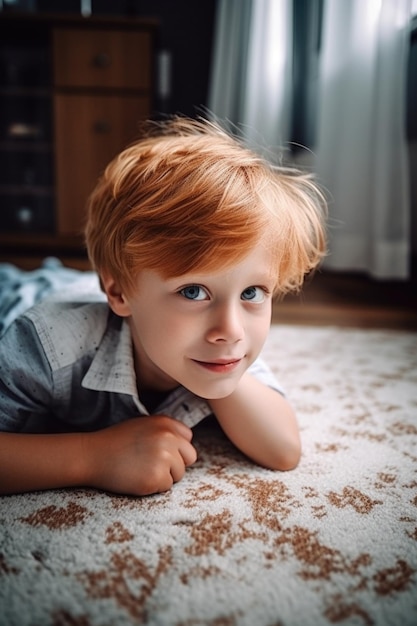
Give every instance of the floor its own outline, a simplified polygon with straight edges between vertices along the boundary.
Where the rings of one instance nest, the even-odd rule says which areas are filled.
[[[400,282],[376,281],[361,275],[336,273],[322,271],[308,278],[300,294],[286,296],[284,300],[275,302],[273,309],[273,322],[307,325],[334,325],[348,327],[371,328],[381,328],[417,331],[417,281]]]

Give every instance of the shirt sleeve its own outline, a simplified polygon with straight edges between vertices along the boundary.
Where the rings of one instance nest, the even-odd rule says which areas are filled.
[[[0,339],[0,431],[19,432],[24,431],[29,420],[33,419],[41,421],[49,415],[53,394],[53,381],[50,366],[33,324],[23,316],[14,321]]]
[[[267,386],[270,387],[285,396],[285,392],[283,388],[277,380],[274,374],[271,369],[267,364],[262,358],[259,358],[249,367],[248,372],[261,382]]]

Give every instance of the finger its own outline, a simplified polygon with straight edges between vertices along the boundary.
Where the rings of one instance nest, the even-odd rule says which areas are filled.
[[[167,491],[172,487],[174,480],[171,470],[171,466],[163,463],[154,468],[146,477],[142,479],[141,484],[140,495],[148,495],[154,493],[161,493]]]
[[[179,445],[179,451],[183,461],[186,467],[191,465],[195,463],[197,459],[197,452],[193,445],[187,441],[185,441]]]
[[[170,472],[173,482],[177,482],[181,480],[185,474],[186,468],[182,455],[178,452],[172,459],[171,463]]]
[[[171,430],[185,439],[189,442],[192,440],[193,435],[193,431],[187,426],[175,418],[167,417],[168,422]]]

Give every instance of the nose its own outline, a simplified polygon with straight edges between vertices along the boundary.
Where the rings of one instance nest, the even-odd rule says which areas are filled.
[[[233,303],[219,303],[212,311],[210,316],[208,328],[206,335],[207,340],[212,343],[224,342],[227,343],[235,343],[244,339],[244,326],[242,316],[242,311],[240,311],[238,306]]]

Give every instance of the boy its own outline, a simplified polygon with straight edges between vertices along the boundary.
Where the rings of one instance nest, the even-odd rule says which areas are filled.
[[[270,327],[272,296],[300,287],[306,273],[316,267],[325,252],[323,197],[307,175],[272,166],[214,123],[177,118],[163,123],[149,123],[147,134],[111,161],[89,199],[86,238],[90,260],[98,274],[107,302],[42,302],[18,318],[4,335],[0,349],[0,494],[73,486],[87,486],[125,494],[142,495],[168,490],[196,460],[191,428],[209,414],[214,414],[229,439],[256,463],[275,470],[294,469],[300,458],[300,441],[295,414],[267,367],[258,358]]]

